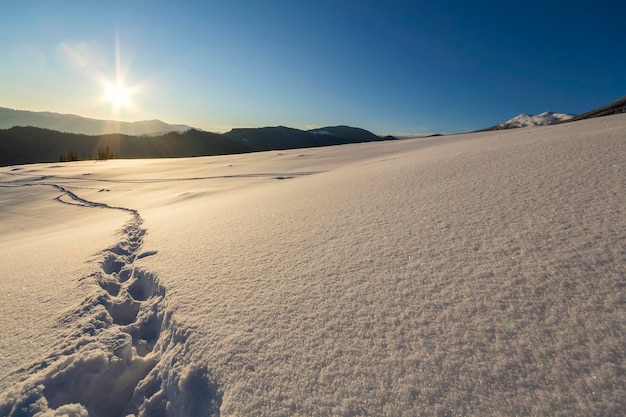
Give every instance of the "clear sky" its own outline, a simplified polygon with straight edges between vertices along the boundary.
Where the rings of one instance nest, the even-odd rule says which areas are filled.
[[[182,123],[213,131],[226,131],[233,127],[285,126],[305,128],[344,124],[361,127],[379,134],[400,134],[468,131],[494,125],[522,113],[558,112],[581,113],[626,95],[626,37],[624,33],[626,1],[518,1],[270,0],[207,0],[203,1],[113,0],[102,1],[80,0],[5,0],[0,7],[0,107],[77,114],[87,117],[132,121],[158,118],[169,123]]]

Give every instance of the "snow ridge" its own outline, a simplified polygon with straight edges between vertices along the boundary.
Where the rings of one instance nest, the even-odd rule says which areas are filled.
[[[0,397],[0,415],[10,417],[26,416],[39,417],[57,416],[82,417],[162,416],[205,417],[219,414],[221,399],[216,385],[211,382],[208,370],[204,367],[186,363],[181,354],[190,331],[178,327],[164,304],[166,292],[156,275],[135,265],[136,260],[155,255],[157,251],[142,252],[145,229],[141,227],[143,221],[137,209],[117,207],[84,199],[58,184],[21,184],[21,186],[48,185],[60,191],[57,201],[76,206],[126,211],[132,216],[120,233],[120,241],[99,253],[99,271],[84,279],[93,280],[99,287],[98,293],[84,300],[78,309],[68,315],[62,322],[67,325],[75,324],[63,345],[58,347],[44,360],[18,371],[30,376],[10,392]]]

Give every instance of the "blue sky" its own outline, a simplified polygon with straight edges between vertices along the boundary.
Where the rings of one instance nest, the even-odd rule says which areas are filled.
[[[626,38],[623,33],[626,3],[619,1],[590,2],[416,1],[369,0],[263,1],[226,0],[214,1],[60,1],[3,1],[0,27],[0,107],[79,114],[87,117],[128,120],[158,119],[171,123],[182,123],[209,130],[226,131],[233,127],[283,126],[305,128],[344,124],[361,127],[380,134],[400,134],[469,131],[493,125],[521,113],[558,112],[581,113],[626,95]],[[126,102],[116,105],[106,97],[106,84],[119,80],[129,94]]]

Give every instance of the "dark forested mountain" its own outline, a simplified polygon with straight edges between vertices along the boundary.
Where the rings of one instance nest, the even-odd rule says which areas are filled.
[[[599,108],[590,111],[575,117],[567,121],[574,121],[617,114],[626,113],[626,96],[620,99]]]
[[[362,129],[341,126],[305,131],[284,127],[273,127],[242,129],[236,129],[224,134],[219,134],[191,129],[184,132],[172,132],[157,136],[135,136],[116,134],[93,136],[60,132],[52,130],[33,127],[15,127],[0,131],[0,166],[44,162],[57,162],[61,160],[88,159],[103,159],[111,157],[134,158],[185,157],[230,154],[259,151],[323,146],[361,142],[377,141],[393,137],[382,138]]]
[[[373,141],[380,140],[381,138],[366,130],[360,128],[356,128],[342,125],[309,130],[308,132],[313,134],[320,135],[327,135],[339,137],[343,138],[347,141],[362,141],[365,137],[369,141]]]
[[[249,146],[256,150],[286,149],[323,146],[362,142],[379,141],[385,139],[366,130],[347,126],[342,126],[328,127],[306,131],[280,126],[278,127],[246,128],[234,129],[223,135],[239,143]]]
[[[155,135],[175,131],[183,132],[192,128],[190,126],[178,124],[168,124],[159,120],[149,120],[133,122],[125,122],[87,118],[75,115],[46,112],[36,112],[4,108],[0,107],[0,130],[18,126],[29,126],[50,129],[62,132],[92,135],[112,134],[116,133],[130,135]]]

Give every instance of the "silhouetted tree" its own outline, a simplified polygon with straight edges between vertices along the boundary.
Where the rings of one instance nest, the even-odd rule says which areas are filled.
[[[61,162],[65,162],[78,161],[79,159],[77,155],[74,151],[68,151],[70,152],[61,154],[59,161]]]
[[[107,147],[99,148],[98,151],[97,156],[97,160],[117,159],[117,155],[112,152],[109,146],[105,146]]]

